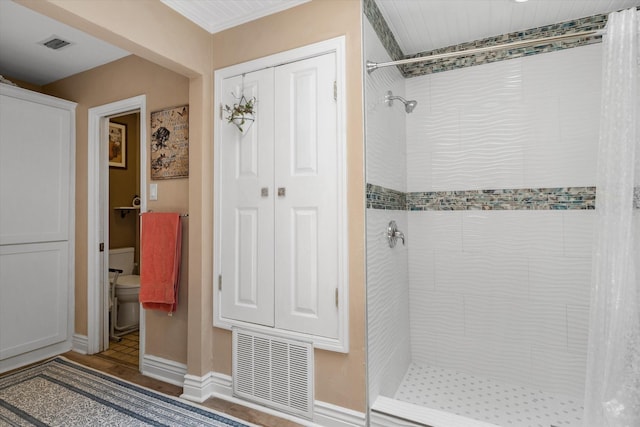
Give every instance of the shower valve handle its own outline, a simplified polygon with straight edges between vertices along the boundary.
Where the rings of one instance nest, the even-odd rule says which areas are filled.
[[[405,243],[405,237],[402,232],[398,230],[396,222],[393,220],[389,222],[386,235],[389,245],[390,249],[395,247],[398,239],[401,239],[404,247]]]

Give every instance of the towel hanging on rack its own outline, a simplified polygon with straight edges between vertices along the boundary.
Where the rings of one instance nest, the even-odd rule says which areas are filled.
[[[141,215],[141,262],[139,299],[145,309],[153,309],[171,313],[175,312],[178,301],[178,290],[180,278],[181,248],[181,228],[180,215],[176,213],[166,213],[146,212]]]

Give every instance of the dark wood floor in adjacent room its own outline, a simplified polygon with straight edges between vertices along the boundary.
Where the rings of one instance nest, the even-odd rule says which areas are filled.
[[[117,360],[101,357],[97,355],[84,355],[71,351],[62,355],[73,361],[133,383],[149,388],[158,392],[173,396],[180,396],[183,388],[160,381],[143,375],[138,371],[137,367],[127,363],[122,363]],[[211,398],[200,404],[206,407],[255,424],[266,427],[300,427],[301,425],[288,420],[282,419],[277,417],[217,398]]]

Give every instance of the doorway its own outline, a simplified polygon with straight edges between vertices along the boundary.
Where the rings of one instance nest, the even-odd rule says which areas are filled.
[[[87,246],[88,244],[88,326],[87,349],[88,354],[94,354],[110,349],[110,307],[113,308],[110,285],[109,270],[109,249],[113,248],[111,240],[119,246],[123,244],[122,236],[116,235],[110,236],[110,230],[114,229],[119,232],[128,228],[135,236],[129,238],[129,244],[133,241],[134,255],[139,258],[139,213],[146,211],[146,151],[145,147],[146,135],[146,97],[143,95],[136,97],[89,109],[88,166],[89,164],[88,183],[89,189]],[[119,157],[109,152],[109,138],[110,122],[121,126],[137,128],[136,137],[130,139],[131,143],[137,145],[137,159],[126,160],[126,153]],[[131,196],[124,194],[119,195],[109,203],[110,195],[109,175],[110,170],[123,172],[129,168],[137,170],[136,177],[135,192]],[[138,367],[142,366],[141,361],[144,355],[144,315],[139,314],[139,348]],[[114,202],[121,206],[111,206]],[[126,223],[127,218],[131,225]]]
[[[107,253],[109,272],[108,281],[109,293],[105,309],[109,312],[107,329],[109,339],[100,355],[104,357],[139,367],[139,330],[140,306],[138,299],[140,280],[139,271],[140,249],[140,177],[141,167],[139,161],[140,146],[139,135],[140,114],[137,110],[109,117],[109,128],[107,145],[108,155],[108,190],[103,201],[108,207],[105,222],[108,238]]]

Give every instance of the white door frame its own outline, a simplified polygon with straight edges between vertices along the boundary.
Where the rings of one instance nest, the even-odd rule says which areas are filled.
[[[87,323],[87,354],[93,354],[107,348],[109,336],[104,332],[108,314],[104,309],[107,297],[106,288],[100,285],[108,280],[107,266],[101,265],[107,261],[98,247],[103,242],[108,250],[108,227],[104,227],[100,222],[100,214],[102,208],[104,221],[108,221],[108,207],[103,207],[103,202],[106,198],[108,171],[106,136],[102,137],[102,131],[106,132],[109,117],[136,110],[140,111],[140,184],[141,212],[146,212],[146,143],[147,137],[146,110],[146,94],[88,109],[88,187],[87,202],[88,206],[87,245]],[[144,354],[144,312],[141,310],[140,335],[140,361]]]

